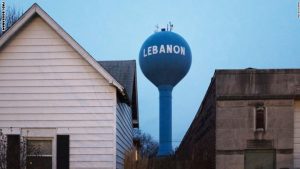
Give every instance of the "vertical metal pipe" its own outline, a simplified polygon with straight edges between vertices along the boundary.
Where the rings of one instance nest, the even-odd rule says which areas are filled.
[[[160,137],[159,142],[159,151],[158,155],[160,156],[164,156],[169,155],[172,153],[172,92],[173,86],[167,85],[160,85],[162,86],[158,86],[160,97],[160,102],[159,106],[160,110],[159,123],[159,133]]]

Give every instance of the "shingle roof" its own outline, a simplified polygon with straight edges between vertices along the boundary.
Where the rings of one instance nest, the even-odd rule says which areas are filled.
[[[134,60],[120,60],[116,61],[98,61],[99,64],[111,75],[125,88],[125,92],[127,96],[128,101],[132,108],[133,114],[133,120],[139,121],[138,120],[138,114],[137,91],[136,70],[136,61]]]
[[[98,61],[98,63],[116,79],[125,89],[128,96],[129,101],[132,102],[133,93],[133,89],[134,85],[136,68],[136,64],[135,60],[123,60],[119,61]]]

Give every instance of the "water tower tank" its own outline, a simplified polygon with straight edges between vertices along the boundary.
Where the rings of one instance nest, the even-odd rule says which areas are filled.
[[[189,46],[187,42],[179,35],[173,32],[163,30],[155,33],[148,38],[143,44],[140,50],[139,57],[139,63],[142,71],[147,78],[158,88],[159,92],[159,104],[160,102],[159,108],[160,112],[159,119],[159,156],[169,155],[172,151],[172,91],[174,87],[187,73],[191,65],[192,57],[191,51]]]

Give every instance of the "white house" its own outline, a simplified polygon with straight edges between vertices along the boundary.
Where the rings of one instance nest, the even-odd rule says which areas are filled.
[[[124,153],[132,148],[132,127],[138,127],[138,109],[135,61],[110,61],[98,62],[91,56],[44,11],[36,3],[29,9],[22,16],[0,39],[0,128],[7,137],[7,169],[20,168],[22,147],[20,143],[23,138],[27,140],[27,145],[33,145],[40,148],[38,160],[27,148],[27,169],[37,169],[36,165],[42,165],[44,169],[82,169],[123,168]]]

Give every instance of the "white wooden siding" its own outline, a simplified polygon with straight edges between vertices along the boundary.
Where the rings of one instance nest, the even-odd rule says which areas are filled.
[[[93,169],[106,168],[115,168],[116,164],[116,137],[115,133],[116,109],[116,88],[112,86],[82,57],[39,17],[35,17],[10,40],[3,48],[0,52],[0,126],[6,134],[15,133],[22,128],[52,128],[56,129],[57,134],[70,134],[70,169],[85,168]]]
[[[118,102],[117,107],[117,154],[116,160],[117,164],[117,169],[123,169],[124,167],[124,161],[127,150],[128,151],[132,148],[133,142],[132,120],[132,111],[130,107],[127,104]]]
[[[300,101],[295,101],[294,108],[294,168],[300,168]]]

